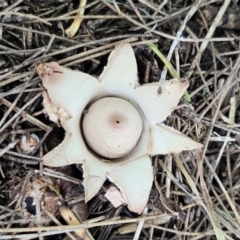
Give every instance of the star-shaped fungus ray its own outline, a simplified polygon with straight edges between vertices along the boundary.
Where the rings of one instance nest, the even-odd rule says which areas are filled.
[[[140,214],[147,203],[152,184],[153,180],[153,170],[152,166],[151,161],[148,155],[145,155],[142,157],[126,163],[124,162],[115,169],[109,172],[108,175],[113,182],[123,191],[127,201],[129,209]]]
[[[191,139],[173,128],[162,125],[156,125],[151,127],[151,138],[149,146],[148,154],[151,155],[164,154],[175,153],[179,153],[185,150],[191,150],[199,148],[203,147],[202,146],[202,144],[196,142]]]
[[[87,158],[83,161],[83,165],[84,175],[83,174],[84,179],[83,183],[85,192],[85,200],[86,202],[90,200],[100,189],[104,182],[107,178],[107,171],[112,168],[111,164],[110,164],[103,162],[99,159],[95,158],[95,156],[90,156],[90,153]]]
[[[54,62],[46,63],[38,65],[37,71],[42,80],[44,87],[47,91],[53,104],[58,108],[60,107],[67,111],[69,115],[80,118],[81,115],[84,109],[91,99],[99,90],[99,83],[97,79],[85,73],[79,71],[75,71],[62,67],[58,63]]]
[[[85,158],[86,160],[87,154],[87,150],[82,138],[81,135],[77,134],[67,133],[62,143],[60,144],[50,152],[43,157],[43,161],[44,165],[56,167],[64,166],[77,163],[82,163]]]
[[[196,142],[172,128],[167,127],[157,123],[159,123],[166,119],[166,117],[170,115],[174,107],[176,107],[179,101],[189,85],[189,81],[182,79],[171,79],[173,80],[166,81],[162,87],[162,93],[158,95],[157,91],[159,87],[158,83],[146,84],[142,86],[135,89],[137,96],[136,101],[141,108],[147,118],[149,123],[151,127],[151,138],[148,151],[148,154],[152,155],[174,153],[178,153],[185,150],[190,150],[203,147],[201,146],[203,145]]]
[[[84,109],[89,102],[93,95],[97,93],[99,86],[98,80],[87,74],[77,71],[73,71],[66,68],[62,67],[55,62],[40,64],[37,69],[39,75],[42,79],[45,90],[43,94],[45,105],[45,109],[52,120],[62,125],[67,133],[63,142],[55,149],[43,157],[44,164],[50,166],[62,166],[75,163],[80,163],[86,156],[87,149],[80,133],[80,119]],[[77,130],[80,134],[75,134]],[[88,93],[92,91],[92,95]]]
[[[107,89],[116,88],[117,85],[120,89],[122,88],[127,89],[131,88],[134,89],[137,85],[137,66],[135,56],[132,48],[130,44],[126,44],[122,43],[122,44],[117,45],[110,55],[108,59],[108,63],[101,75],[98,78],[106,90]]]
[[[170,115],[174,107],[176,107],[178,103],[185,91],[188,87],[190,83],[186,80],[172,79],[165,82],[163,86],[162,85],[162,90],[161,94],[157,94],[158,89],[160,84],[156,83],[152,83],[143,85],[135,90],[138,96],[137,101],[138,105],[140,106],[148,120],[151,125],[154,125],[163,121]]]

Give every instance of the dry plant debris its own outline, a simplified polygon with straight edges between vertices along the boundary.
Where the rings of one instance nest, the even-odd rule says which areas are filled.
[[[65,31],[68,37],[72,38],[73,37],[74,37],[77,32],[78,31],[82,21],[83,21],[83,18],[80,17],[83,16],[86,4],[87,1],[85,0],[80,0],[79,5],[79,11],[76,16],[76,17],[69,28]]]
[[[239,163],[240,159],[239,68],[240,64],[239,45],[239,2],[235,0],[189,1],[180,0],[158,1],[133,0],[123,1],[88,0],[85,6],[81,24],[73,38],[69,38],[64,31],[71,25],[80,9],[78,0],[0,0],[0,174],[0,239],[81,239],[74,233],[84,229],[89,232],[89,238],[98,240],[165,239],[239,239],[240,233]],[[58,126],[62,122],[54,123],[44,114],[41,81],[36,71],[36,66],[43,62],[54,62],[78,72],[84,72],[95,78],[100,75],[107,63],[107,57],[113,50],[115,45],[131,43],[137,62],[137,71],[140,84],[159,84],[159,90],[171,77],[162,61],[147,47],[153,42],[181,77],[189,80],[190,104],[183,97],[164,123],[196,141],[205,144],[201,151],[185,151],[179,154],[155,155],[152,159],[154,180],[146,208],[140,216],[122,205],[116,208],[106,199],[105,193],[117,186],[107,180],[101,185],[97,194],[85,204],[84,179],[84,170],[81,164],[74,164],[62,167],[45,167],[42,161],[43,156],[59,145],[64,139],[64,129]],[[49,197],[60,197],[62,204],[68,207],[81,224],[77,225],[68,225],[60,215],[60,205],[55,208],[56,212],[42,207],[40,199],[36,199],[36,214],[26,213],[25,200],[34,179],[49,178],[57,192],[46,190]],[[22,136],[28,137],[35,133],[40,140],[31,153],[22,152],[21,145]],[[34,191],[42,194],[45,190],[35,186]],[[67,117],[62,111],[62,117]]]
[[[25,216],[30,218],[36,215],[40,224],[47,225],[48,225],[51,220],[47,216],[45,211],[47,211],[57,216],[59,214],[58,212],[59,207],[61,207],[63,203],[63,199],[59,192],[58,187],[54,185],[50,178],[48,177],[40,177],[35,175],[28,183],[26,188],[26,192],[22,203],[22,207],[24,210],[24,214]],[[16,195],[16,199],[20,196]]]
[[[37,135],[33,133],[28,136],[26,135],[22,135],[21,140],[20,146],[23,152],[23,153],[28,154],[32,153],[34,149],[39,142],[39,139]]]

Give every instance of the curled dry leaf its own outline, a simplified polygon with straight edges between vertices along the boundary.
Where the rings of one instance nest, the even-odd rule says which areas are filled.
[[[140,86],[137,80],[137,66],[133,50],[130,44],[119,44],[110,55],[108,63],[103,72],[97,79],[87,74],[62,67],[55,62],[45,63],[38,66],[38,73],[42,79],[44,88],[47,92],[48,102],[53,109],[53,113],[50,108],[46,109],[49,116],[54,115],[51,119],[60,124],[66,131],[65,139],[59,146],[43,157],[44,164],[50,166],[62,166],[70,164],[79,163],[83,164],[84,174],[85,200],[91,199],[98,191],[107,177],[123,192],[130,210],[141,213],[147,203],[153,180],[153,172],[151,160],[151,155],[171,153],[178,153],[184,150],[190,150],[203,147],[202,145],[185,136],[179,132],[162,124],[165,119],[176,106],[189,84],[187,80],[172,79],[163,86],[161,95],[157,96],[158,83],[147,84]],[[63,110],[65,114],[69,117],[63,117]],[[46,93],[43,96],[46,102]]]

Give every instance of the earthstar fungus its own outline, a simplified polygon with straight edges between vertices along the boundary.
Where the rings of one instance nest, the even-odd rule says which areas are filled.
[[[133,50],[130,44],[119,44],[110,55],[107,65],[98,79],[79,71],[74,71],[60,66],[55,62],[40,64],[37,70],[45,89],[43,93],[45,109],[51,120],[62,126],[66,132],[64,141],[57,147],[42,158],[45,165],[57,167],[77,163],[82,164],[84,172],[85,201],[90,200],[98,191],[107,178],[117,185],[130,210],[141,213],[147,203],[153,180],[153,171],[150,157],[157,154],[178,153],[184,150],[190,150],[203,147],[203,146],[175,130],[162,124],[162,123],[178,103],[189,84],[187,80],[173,79],[165,82],[161,95],[157,96],[158,83],[151,83],[140,86],[137,80],[137,66]]]

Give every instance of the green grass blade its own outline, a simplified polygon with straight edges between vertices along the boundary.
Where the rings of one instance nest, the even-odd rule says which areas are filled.
[[[180,76],[179,75],[172,65],[159,50],[154,44],[150,43],[149,45],[148,43],[148,47],[158,56],[168,69],[170,74],[173,78],[178,78],[179,80]],[[184,94],[186,101],[191,102],[190,96],[186,90]]]

